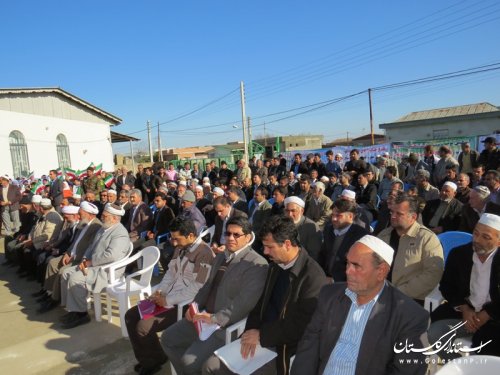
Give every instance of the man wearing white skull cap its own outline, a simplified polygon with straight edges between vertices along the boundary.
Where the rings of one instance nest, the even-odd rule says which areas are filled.
[[[78,212],[80,219],[74,234],[74,239],[68,249],[63,255],[51,259],[48,263],[45,275],[43,286],[44,293],[40,294],[43,298],[42,305],[39,312],[42,313],[51,310],[59,305],[61,300],[64,306],[66,302],[66,288],[61,295],[61,279],[64,271],[71,267],[75,267],[80,264],[85,253],[88,248],[92,243],[97,232],[102,226],[102,222],[96,217],[98,210],[96,206],[89,202],[83,201]]]
[[[406,345],[415,349],[423,347],[422,337],[426,332],[428,324],[428,313],[410,298],[386,281],[393,257],[393,251],[391,247],[376,237],[366,235],[354,244],[347,253],[346,282],[339,282],[326,286],[321,290],[317,308],[298,346],[291,373],[292,375],[313,374],[360,374],[383,375],[390,373],[407,374],[425,374],[427,367],[424,354],[415,351],[404,350]]]
[[[63,272],[61,284],[61,293],[66,295],[65,305],[69,313],[65,316],[62,328],[69,329],[90,322],[90,317],[87,311],[87,304],[86,300],[88,292],[101,293],[107,285],[108,281],[107,272],[100,267],[122,259],[129,253],[131,245],[128,232],[120,222],[121,217],[125,213],[121,206],[112,204],[106,205],[101,217],[103,224],[102,228],[97,232],[93,241],[86,251],[80,264]],[[117,279],[121,276],[122,271],[118,270]]]
[[[431,315],[432,324],[429,331],[429,344],[434,343],[453,326],[461,322],[466,322],[463,326],[456,330],[457,337],[470,336],[472,333],[472,348],[483,346],[480,351],[473,354],[500,356],[500,288],[500,253],[497,249],[500,245],[500,216],[494,214],[484,213],[474,228],[472,242],[452,249],[447,259],[443,276],[440,283],[440,290],[446,302],[440,305]],[[450,359],[461,354],[449,353],[442,351],[437,354],[446,359]]]
[[[428,201],[422,213],[422,221],[425,226],[431,229],[434,233],[439,234],[448,231],[457,231],[460,224],[460,218],[463,204],[455,198],[457,189],[457,185],[451,181],[447,181],[443,185],[440,191],[440,199],[432,200]]]

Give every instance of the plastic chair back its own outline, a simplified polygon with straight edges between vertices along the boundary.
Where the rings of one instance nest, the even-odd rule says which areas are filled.
[[[450,252],[453,248],[467,244],[472,242],[472,234],[464,232],[458,231],[448,231],[450,232],[445,232],[438,235],[438,237],[442,245],[444,254],[444,261],[446,262],[447,257]]]

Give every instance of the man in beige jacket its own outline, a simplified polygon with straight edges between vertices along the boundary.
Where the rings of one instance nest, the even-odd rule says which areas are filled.
[[[382,231],[378,237],[391,246],[395,251],[393,264],[387,278],[401,291],[421,304],[427,295],[438,285],[444,269],[443,249],[437,236],[429,229],[417,223],[418,211],[418,202],[415,197],[404,194],[396,198],[391,210],[391,226]]]

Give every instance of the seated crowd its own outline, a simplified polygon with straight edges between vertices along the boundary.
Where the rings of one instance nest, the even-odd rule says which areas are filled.
[[[38,282],[42,287],[32,295],[40,302],[39,314],[64,306],[66,313],[60,317],[62,329],[70,329],[90,322],[87,294],[104,292],[109,279],[102,267],[152,245],[160,248],[160,262],[163,275],[149,299],[168,310],[143,320],[136,305],[125,314],[126,326],[137,363],[134,370],[141,374],[157,374],[168,359],[178,374],[233,374],[228,365],[213,353],[226,344],[224,328],[247,318],[241,339],[241,358],[252,358],[261,346],[276,351],[276,357],[256,370],[258,374],[425,374],[428,361],[420,348],[435,347],[442,336],[462,321],[456,336],[471,336],[473,347],[481,347],[481,354],[500,356],[500,221],[500,154],[492,137],[485,139],[485,150],[480,155],[464,143],[457,162],[447,146],[440,146],[438,158],[429,145],[422,160],[412,153],[399,164],[386,153],[368,164],[354,148],[347,163],[329,150],[324,164],[320,154],[296,155],[288,169],[285,159],[238,161],[236,170],[230,170],[225,162],[208,162],[203,171],[187,162],[179,171],[172,164],[155,170],[139,166],[136,175],[121,167],[111,187],[103,184],[102,178],[89,167],[86,178],[63,181],[51,170],[45,188],[38,194],[5,176],[1,177],[0,205],[5,236],[5,265],[16,266],[19,276]],[[453,249],[446,258],[438,234],[457,230],[473,234],[472,243]],[[430,314],[423,307],[425,298],[438,287],[446,301]],[[220,326],[213,334],[201,341],[194,323]],[[184,318],[178,321],[175,306],[195,301],[199,311],[184,306]],[[455,350],[441,350],[437,355],[448,360],[460,355]],[[402,342],[415,350],[395,350]],[[117,271],[130,274],[138,264]]]

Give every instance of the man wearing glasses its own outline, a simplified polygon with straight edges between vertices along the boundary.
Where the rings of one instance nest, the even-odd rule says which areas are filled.
[[[224,328],[246,317],[256,304],[263,290],[267,271],[267,263],[265,259],[250,248],[254,238],[249,221],[242,217],[230,219],[226,224],[225,237],[225,251],[216,255],[208,281],[200,290],[193,300],[198,304],[200,313],[191,315],[188,309],[184,319],[176,323],[163,332],[161,339],[162,346],[175,369],[178,374],[191,373],[200,373],[203,365],[213,352],[225,344],[225,332]],[[216,324],[221,327],[204,341],[200,340],[193,321],[200,321],[211,324]]]

